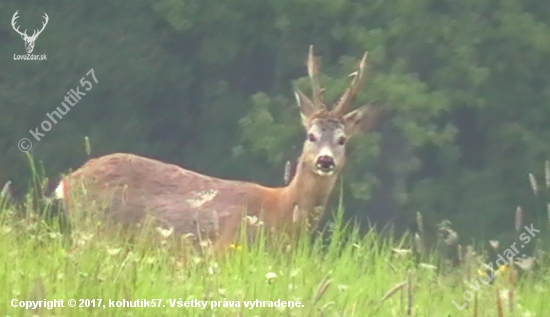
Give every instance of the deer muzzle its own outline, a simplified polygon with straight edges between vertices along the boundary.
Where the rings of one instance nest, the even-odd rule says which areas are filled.
[[[333,156],[327,155],[321,155],[317,157],[315,166],[316,170],[317,173],[322,176],[329,176],[333,174],[335,170],[336,166],[336,164]]]

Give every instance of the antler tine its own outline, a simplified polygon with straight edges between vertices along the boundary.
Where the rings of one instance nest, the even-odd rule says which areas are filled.
[[[319,70],[316,58],[313,53],[313,45],[310,45],[309,50],[307,66],[308,68],[308,74],[310,78],[312,88],[312,92],[313,102],[316,107],[324,107],[324,102],[323,104],[321,96],[323,92],[320,86],[318,78],[318,70]]]
[[[17,10],[12,17],[11,23],[13,24],[11,25],[14,25],[16,20],[18,17],[18,10]]]
[[[359,64],[358,70],[350,75],[354,77],[352,82],[349,87],[341,97],[338,102],[335,106],[332,111],[338,113],[345,114],[349,105],[355,97],[358,89],[363,78],[365,68],[368,54],[368,52],[365,52]]]

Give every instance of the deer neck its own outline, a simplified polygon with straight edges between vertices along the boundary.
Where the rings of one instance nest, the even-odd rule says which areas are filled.
[[[328,199],[331,193],[338,175],[337,172],[330,176],[321,176],[315,173],[304,165],[305,164],[299,161],[294,178],[288,186],[284,188],[285,203],[286,205],[284,209],[291,215],[295,212],[297,206],[299,212],[302,217],[308,215],[308,216],[315,215],[319,216],[319,213],[323,213],[327,204]]]

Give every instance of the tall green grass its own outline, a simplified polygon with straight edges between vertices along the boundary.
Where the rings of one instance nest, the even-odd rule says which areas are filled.
[[[472,301],[461,311],[452,303],[453,299],[460,307],[464,302],[463,293],[474,281],[465,279],[464,273],[457,268],[438,270],[417,261],[411,256],[398,254],[393,249],[409,249],[411,240],[407,236],[399,240],[381,236],[371,229],[366,235],[360,234],[357,226],[343,221],[341,203],[324,238],[312,239],[305,234],[291,244],[261,243],[274,238],[267,236],[250,245],[244,240],[223,257],[214,257],[191,251],[175,249],[171,236],[152,230],[153,235],[130,241],[116,234],[105,234],[100,224],[93,222],[73,225],[70,231],[52,216],[52,205],[43,195],[43,179],[37,176],[25,201],[17,205],[0,200],[0,316],[154,316],[379,316],[383,317],[404,316],[499,316],[497,297],[501,300],[503,316],[549,316],[550,302],[547,295],[549,283],[544,270],[540,275],[525,274],[515,283],[513,305],[505,303],[510,297],[500,295],[511,288],[509,280],[503,273],[492,285],[482,285],[477,295],[477,312]],[[28,310],[10,305],[14,299],[21,301],[64,300],[65,308]],[[117,301],[124,300],[154,300],[156,307],[142,308],[109,307],[109,300]],[[299,301],[299,307],[244,307],[245,301]],[[177,307],[178,303],[193,300],[209,301],[205,309],[194,307]],[[68,299],[75,299],[78,307],[68,308]],[[433,254],[425,259],[437,264],[437,255]],[[212,309],[212,302],[219,306]]]

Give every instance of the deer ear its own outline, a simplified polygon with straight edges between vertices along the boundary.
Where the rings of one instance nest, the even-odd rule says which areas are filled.
[[[316,108],[312,101],[304,94],[299,90],[297,88],[295,91],[295,96],[297,104],[300,110],[300,113],[302,124],[307,127],[307,122],[309,117],[314,113]]]
[[[374,125],[380,111],[381,106],[381,102],[377,100],[361,107],[355,110],[350,112],[344,116],[344,121],[345,131],[348,136],[360,133],[364,133],[370,131]]]

